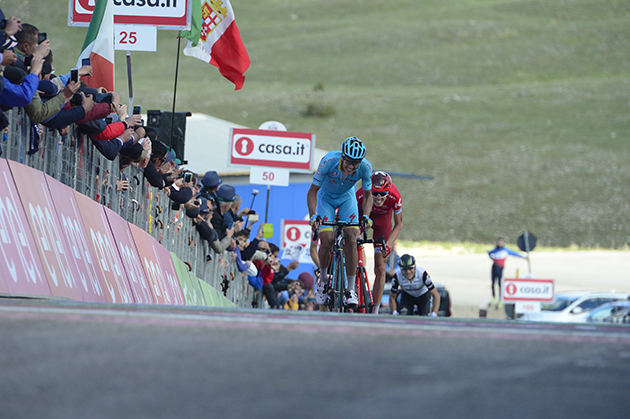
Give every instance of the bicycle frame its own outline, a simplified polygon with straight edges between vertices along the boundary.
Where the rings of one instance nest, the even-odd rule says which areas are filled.
[[[327,305],[331,311],[335,310],[340,312],[344,311],[345,307],[343,299],[347,285],[346,265],[345,260],[344,247],[345,241],[343,237],[343,229],[347,227],[360,227],[360,223],[352,223],[339,221],[339,216],[336,214],[334,222],[322,222],[321,226],[332,226],[334,230],[333,246],[331,250],[331,261],[327,271],[328,277],[328,282],[325,286],[325,293],[329,295]],[[317,238],[317,232],[314,230],[314,237]]]
[[[367,238],[367,231],[365,228],[362,233],[362,238],[357,238],[358,265],[355,279],[359,303],[358,308],[358,313],[371,313],[373,305],[375,304],[373,300],[366,269],[365,268],[363,260],[363,244],[370,243],[374,245],[379,244],[381,245],[382,249],[385,249],[385,241],[384,236],[380,239],[375,240]]]

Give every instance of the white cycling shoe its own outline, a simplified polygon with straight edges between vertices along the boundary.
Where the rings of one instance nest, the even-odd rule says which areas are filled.
[[[345,304],[348,306],[354,306],[358,305],[358,297],[355,291],[353,290],[347,290],[345,293]]]
[[[328,295],[324,293],[324,287],[322,284],[318,283],[317,285],[317,289],[315,297],[317,305],[322,305],[327,303],[329,297]]]

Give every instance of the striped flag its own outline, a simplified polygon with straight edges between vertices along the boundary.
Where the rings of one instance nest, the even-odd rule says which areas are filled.
[[[80,69],[83,58],[90,58],[93,71],[93,76],[82,76],[82,81],[85,81],[90,87],[94,88],[103,87],[109,91],[114,91],[114,25],[113,0],[98,0],[94,9],[85,40],[77,65]]]
[[[242,88],[245,78],[244,73],[249,68],[250,60],[247,52],[242,42],[239,31],[235,23],[234,13],[229,0],[193,0],[193,14],[190,32],[180,32],[180,36],[190,40],[184,50],[185,55],[198,58],[217,67],[222,75],[235,84],[237,90]]]

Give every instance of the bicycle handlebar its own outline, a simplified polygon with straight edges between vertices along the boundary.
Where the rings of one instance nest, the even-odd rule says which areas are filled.
[[[323,221],[318,224],[321,226],[334,226],[332,227],[338,226],[343,228],[348,227],[360,227],[363,225],[360,223],[354,223],[350,222],[340,221],[336,219],[334,222],[327,221]],[[314,241],[318,239],[318,230],[314,228],[312,228],[312,234],[313,236],[312,240]]]

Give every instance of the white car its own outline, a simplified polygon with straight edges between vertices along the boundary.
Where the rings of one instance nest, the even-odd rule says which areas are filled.
[[[545,303],[541,303],[541,311],[538,313],[528,313],[519,318],[519,320],[554,322],[585,322],[588,315],[592,310],[606,303],[619,300],[626,300],[630,299],[628,294],[609,292],[568,292],[555,295],[554,302]]]

